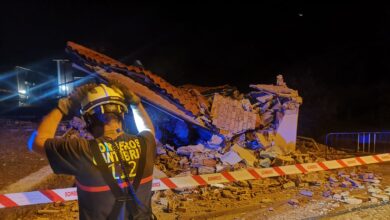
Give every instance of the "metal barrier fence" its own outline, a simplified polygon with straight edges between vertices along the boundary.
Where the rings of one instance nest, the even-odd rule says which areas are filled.
[[[337,132],[335,133],[327,133],[325,143],[327,144],[325,145],[337,148],[344,151],[360,153],[375,153],[390,152],[390,132]]]

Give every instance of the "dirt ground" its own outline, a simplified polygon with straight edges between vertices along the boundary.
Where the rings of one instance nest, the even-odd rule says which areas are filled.
[[[260,190],[253,190],[258,192],[252,197],[248,199],[237,200],[237,198],[211,198],[204,195],[182,194],[178,197],[176,203],[180,204],[174,212],[168,213],[163,205],[153,202],[153,209],[158,219],[208,219],[225,220],[248,219],[388,219],[387,217],[390,213],[390,209],[389,205],[366,203],[358,205],[351,205],[336,201],[330,198],[325,198],[322,196],[323,188],[320,186],[298,187],[294,187],[290,189],[282,189],[278,185]],[[78,210],[77,201],[9,209],[5,215],[0,212],[0,216],[6,216],[2,219],[33,219],[37,220],[52,219],[78,219]],[[383,174],[383,178],[380,184],[384,187],[390,186],[390,162],[385,164],[364,166],[358,169],[361,171],[366,172],[370,171]],[[349,189],[351,195],[360,195],[366,193],[366,189]],[[302,196],[299,192],[303,189],[309,190],[313,192],[313,197]],[[287,202],[291,199],[295,199],[299,201],[299,205],[293,206]],[[356,172],[356,170],[348,169],[345,172]],[[373,214],[367,215],[367,212]],[[337,172],[335,171],[326,171],[329,172]]]
[[[48,161],[44,157],[32,152],[28,151],[27,144],[28,140],[32,133],[35,129],[37,125],[34,123],[27,123],[11,121],[0,120],[0,181],[0,189],[10,184],[15,182],[25,176],[38,170],[44,166],[48,165]]]
[[[359,205],[351,205],[322,196],[324,189],[324,184],[316,185],[299,185],[285,189],[282,185],[295,177],[280,177],[227,184],[222,188],[214,187],[202,187],[189,190],[164,191],[156,192],[153,198],[153,211],[159,219],[214,219],[218,220],[243,219],[387,219],[390,214],[390,205],[383,203],[377,203],[365,202]],[[0,155],[0,189],[47,165],[46,159],[28,151],[26,145],[34,125],[27,125],[0,123],[0,149],[4,153]],[[60,219],[78,219],[78,210],[77,201],[47,204],[4,209],[0,209],[0,219],[31,219],[35,220]],[[382,164],[378,164],[345,169],[346,173],[372,172],[380,176],[382,190],[390,185],[390,162]],[[72,187],[73,178],[66,176],[55,176],[40,185],[39,189]],[[354,196],[367,196],[367,184],[365,189],[352,188],[344,189]],[[325,179],[332,174],[336,175],[340,170],[308,174],[317,179]],[[312,198],[300,194],[301,189],[313,192]],[[227,189],[235,194],[232,196],[220,196]],[[165,198],[171,198],[169,205],[160,203]],[[291,200],[299,203],[292,206]]]

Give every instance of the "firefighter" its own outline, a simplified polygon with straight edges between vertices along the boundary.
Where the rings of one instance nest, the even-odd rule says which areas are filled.
[[[78,197],[80,219],[150,219],[155,218],[151,211],[151,198],[152,176],[156,145],[154,135],[154,127],[139,98],[132,92],[124,89],[123,85],[88,84],[78,88],[70,95],[59,100],[57,107],[44,117],[38,128],[32,147],[34,151],[46,155],[54,172],[58,174],[75,175]],[[76,110],[80,110],[81,115],[86,122],[88,131],[96,138],[92,140],[80,138],[54,138],[58,124],[64,116],[71,116]],[[139,133],[136,135],[128,134],[123,131],[123,125],[124,115],[131,109]]]

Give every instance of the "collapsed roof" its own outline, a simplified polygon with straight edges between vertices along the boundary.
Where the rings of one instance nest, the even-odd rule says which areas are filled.
[[[235,88],[227,85],[216,87],[203,87],[192,85],[186,85],[179,87],[174,86],[157,75],[139,65],[135,66],[124,64],[116,60],[73,42],[68,42],[66,50],[71,56],[75,67],[87,73],[96,75],[103,80],[110,81],[114,80],[122,82],[128,89],[136,93],[143,101],[168,115],[172,116],[196,129],[208,132],[207,138],[211,139],[211,137],[217,135],[227,141],[231,140],[249,132],[255,132],[254,142],[249,147],[257,146],[268,147],[273,146],[281,138],[280,144],[291,144],[295,147],[296,130],[299,105],[302,103],[302,99],[295,90],[288,88],[281,75],[277,76],[277,85],[249,85],[255,90],[247,94],[242,94]],[[173,126],[183,126],[178,123]]]

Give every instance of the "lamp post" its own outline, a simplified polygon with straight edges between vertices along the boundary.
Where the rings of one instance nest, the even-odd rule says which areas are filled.
[[[57,71],[58,83],[59,95],[67,95],[67,93],[68,93],[66,84],[67,82],[66,75],[63,74],[61,70],[61,64],[65,62],[66,62],[70,61],[66,59],[53,59],[52,61],[56,62],[57,66]],[[63,80],[61,79],[64,78]]]

